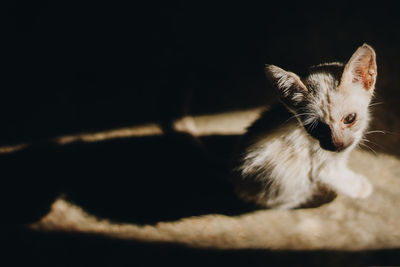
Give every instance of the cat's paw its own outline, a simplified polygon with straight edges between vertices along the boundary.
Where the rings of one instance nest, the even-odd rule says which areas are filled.
[[[373,186],[372,185],[368,180],[367,178],[361,175],[356,174],[354,178],[357,185],[351,195],[351,197],[356,198],[364,199],[368,197],[372,194],[373,190]]]

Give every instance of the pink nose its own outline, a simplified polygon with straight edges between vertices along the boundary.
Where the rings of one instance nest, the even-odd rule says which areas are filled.
[[[335,140],[333,140],[333,143],[337,151],[341,151],[345,148],[344,145],[343,141]]]

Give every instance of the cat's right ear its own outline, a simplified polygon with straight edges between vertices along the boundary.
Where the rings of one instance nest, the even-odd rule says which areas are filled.
[[[377,76],[377,72],[376,55],[374,50],[370,45],[364,44],[360,47],[359,47],[349,60],[344,69],[341,81],[345,88],[347,84],[348,85],[359,85],[368,92],[372,95],[374,91]]]
[[[265,73],[267,78],[278,91],[278,93],[282,101],[290,108],[295,108],[305,101],[307,97],[308,91],[307,87],[304,85],[299,76],[294,73],[286,71],[276,66],[272,65],[265,65]]]

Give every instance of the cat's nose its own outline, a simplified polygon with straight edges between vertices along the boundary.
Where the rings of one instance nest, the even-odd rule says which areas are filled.
[[[334,140],[333,142],[336,149],[336,151],[340,152],[341,151],[345,149],[344,143],[345,142],[341,141]]]

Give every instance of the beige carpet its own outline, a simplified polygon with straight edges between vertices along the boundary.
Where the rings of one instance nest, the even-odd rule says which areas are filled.
[[[341,250],[364,250],[400,247],[400,160],[395,156],[358,150],[353,152],[350,162],[351,168],[367,176],[374,185],[374,193],[367,200],[354,200],[344,196],[339,196],[332,202],[315,209],[291,210],[261,210],[237,216],[229,216],[214,214],[184,218],[177,221],[159,222],[153,225],[138,225],[126,223],[118,223],[86,213],[83,209],[60,198],[53,203],[50,213],[29,227],[39,231],[66,231],[100,235],[115,238],[151,242],[165,242],[186,245],[192,247],[230,249],[259,248],[286,250],[313,250],[318,249]],[[243,133],[246,126],[252,122],[257,116],[259,109],[185,118],[175,123],[176,129],[189,132],[195,135],[224,134]],[[137,127],[120,129],[99,133],[90,133],[58,138],[60,144],[81,140],[89,142],[115,138],[126,138],[139,135],[158,135],[163,134],[156,123]]]

